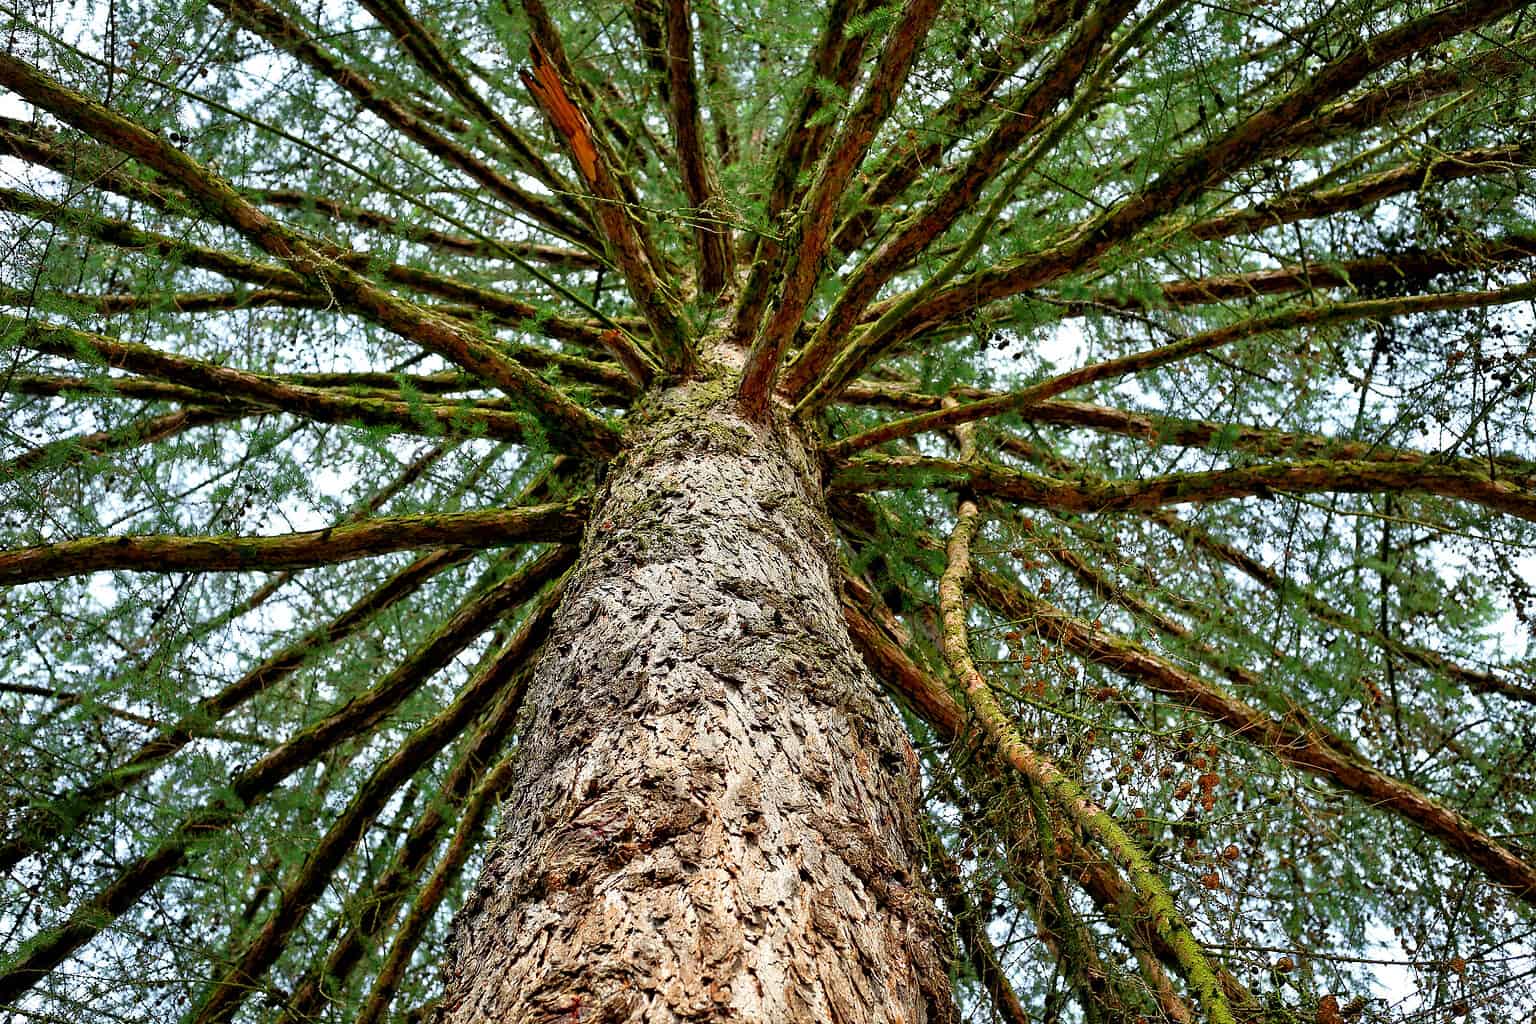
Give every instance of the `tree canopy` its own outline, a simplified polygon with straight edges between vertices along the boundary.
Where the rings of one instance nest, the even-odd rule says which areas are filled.
[[[413,1021],[430,1012],[447,935],[510,780],[520,698],[605,470],[647,394],[734,350],[736,399],[755,416],[788,409],[818,437],[853,641],[904,714],[923,771],[928,888],[948,917],[959,1007],[967,1020],[1505,1021],[1536,1005],[1536,198],[1536,24],[1515,0],[828,0],[667,0],[459,3],[117,0],[4,7],[0,72],[0,730],[0,1010],[34,1021]]]

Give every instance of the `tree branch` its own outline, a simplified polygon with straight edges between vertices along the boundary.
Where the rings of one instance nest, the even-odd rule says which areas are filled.
[[[1010,393],[918,415],[882,425],[828,446],[828,453],[836,458],[899,438],[1012,412],[1021,412],[1054,396],[1089,384],[1154,369],[1246,338],[1296,328],[1357,320],[1515,303],[1536,297],[1536,281],[1499,289],[1469,292],[1456,292],[1336,303],[1319,306],[1301,306],[1215,328],[1169,344],[1079,368]]]
[[[825,373],[847,336],[879,291],[954,224],[961,212],[977,204],[982,191],[1020,146],[1041,130],[1053,109],[1073,94],[1092,62],[1099,56],[1116,29],[1135,8],[1136,0],[1101,0],[1077,26],[1051,64],[1033,77],[1021,94],[998,101],[1005,113],[997,127],[971,151],[965,164],[954,171],[938,196],[900,222],[886,240],[845,278],[836,300],[800,353],[784,370],[783,388],[797,398]]]
[[[529,193],[385,95],[384,90],[321,48],[302,28],[264,0],[213,0],[213,6],[236,24],[295,57],[347,92],[362,106],[422,148],[458,170],[516,210],[522,211],[544,228],[585,248],[596,249],[599,244],[585,223],[555,208],[547,200]]]
[[[864,457],[835,464],[829,487],[850,493],[919,487],[961,490],[1061,512],[1092,513],[1150,510],[1173,504],[1200,503],[1282,493],[1419,492],[1462,500],[1536,522],[1536,492],[1489,476],[1487,472],[1442,466],[1392,462],[1325,460],[1266,464],[1128,480],[1071,482],[996,465],[917,456]]]
[[[1376,807],[1385,807],[1435,838],[1527,903],[1536,903],[1536,868],[1456,811],[1440,804],[1410,785],[1386,775],[1324,731],[1301,712],[1278,721],[1133,644],[1089,625],[985,572],[977,577],[977,592],[989,606],[1012,621],[1030,621],[1041,635],[1085,658],[1174,698],[1227,728],[1235,736],[1270,753],[1280,761],[1318,775]]]
[[[320,422],[392,426],[410,433],[434,435],[438,433],[463,434],[479,431],[506,440],[523,440],[529,434],[526,414],[474,404],[448,404],[349,394],[344,387],[316,388],[290,384],[283,380],[164,353],[143,346],[75,330],[0,316],[0,337],[19,340],[22,346],[53,356],[78,360],[87,352],[113,368],[170,381],[192,392],[182,397],[201,407],[200,416],[220,413],[225,418],[252,413],[251,405]]]
[[[127,759],[107,769],[63,799],[37,805],[23,813],[0,848],[0,871],[9,871],[21,860],[39,851],[68,832],[77,829],[146,774],[157,768],[229,713],[292,675],[319,652],[351,635],[374,616],[414,593],[431,578],[468,560],[474,552],[470,548],[436,550],[423,555],[351,605],[346,611],[265,659],[218,692],[197,702],[192,709],[144,743]]]
[[[1466,0],[1378,34],[1324,67],[1303,86],[1287,94],[1197,150],[1184,154],[1145,188],[1075,228],[1057,243],[997,266],[972,273],[917,306],[888,338],[887,348],[921,326],[951,319],[988,303],[1038,287],[1067,274],[1087,270],[1108,250],[1128,240],[1158,217],[1170,212],[1257,160],[1308,140],[1323,129],[1304,119],[1321,106],[1341,96],[1373,72],[1397,60],[1506,15],[1518,6],[1517,0]],[[877,353],[872,352],[851,369],[856,375]]]
[[[906,138],[876,158],[871,176],[873,183],[865,191],[857,208],[840,225],[832,241],[833,251],[849,255],[870,240],[884,210],[900,209],[897,201],[925,172],[941,164],[946,153],[979,126],[983,119],[1006,107],[995,95],[1035,50],[1061,32],[1068,24],[1084,15],[1088,0],[1051,0],[1029,6],[990,51],[970,58],[975,68],[972,79],[952,94],[927,120],[932,140],[921,144]]]
[[[716,296],[733,277],[733,247],[716,168],[705,144],[699,99],[699,86],[695,69],[690,0],[666,0],[665,20],[666,62],[668,73],[668,107],[684,190],[694,214],[698,281],[701,295]]]
[[[483,549],[530,541],[576,541],[584,523],[585,501],[572,501],[523,508],[376,518],[359,524],[273,536],[192,536],[158,535],[92,537],[0,552],[0,585],[13,585],[111,570],[147,572],[209,572],[283,569],[332,564],[414,548],[456,546]]]
[[[122,427],[68,437],[38,445],[5,462],[0,462],[0,480],[11,480],[46,467],[60,467],[78,464],[86,459],[145,445],[154,444],[198,427],[237,418],[242,413],[226,407],[185,409],[128,424]]]
[[[738,399],[747,416],[762,417],[771,402],[783,350],[801,322],[828,252],[835,208],[871,142],[893,108],[919,50],[944,0],[907,0],[890,31],[870,79],[820,164],[813,184],[801,204],[789,237],[777,261],[781,275],[774,303],[754,337],[738,387]]]
[[[410,223],[393,216],[326,197],[290,189],[263,189],[249,192],[250,197],[261,204],[286,209],[320,213],[334,220],[371,229],[443,252],[490,260],[506,260],[510,255],[564,269],[595,269],[605,264],[586,250],[560,247],[508,238],[499,238],[488,241],[468,236],[451,234]]]
[[[142,250],[186,266],[213,271],[233,280],[255,284],[269,290],[221,296],[212,293],[185,296],[185,312],[266,305],[300,308],[330,309],[337,305],[336,294],[322,282],[318,285],[283,266],[219,250],[193,246],[174,236],[142,230],[123,220],[98,216],[20,192],[0,188],[0,210],[22,213],[129,251]],[[332,250],[338,262],[362,275],[376,274],[392,284],[465,304],[459,308],[435,307],[430,313],[471,320],[487,314],[503,324],[594,349],[602,348],[603,333],[594,323],[552,315],[497,290],[479,287],[438,273],[396,263],[379,263],[367,252]],[[103,313],[153,304],[153,297],[134,297],[111,306],[105,296],[83,296],[80,301],[97,303]],[[0,296],[26,306],[29,293],[6,287]]]
[[[964,742],[968,732],[967,715],[942,684],[921,668],[872,621],[871,593],[857,580],[845,572],[843,594],[844,614],[854,645],[877,678],[918,712],[942,741],[954,747]],[[1121,879],[1116,870],[1069,831],[1061,835],[1070,845],[1069,860],[1080,873],[1076,878],[1132,948],[1146,947],[1163,963],[1177,969],[1178,957],[1167,937],[1158,929],[1151,908]],[[1217,968],[1218,978],[1229,1003],[1242,1020],[1257,1022],[1266,1019],[1253,995],[1225,968]],[[993,773],[1006,786],[1013,785],[999,760],[993,762]],[[1189,1013],[1178,1013],[1181,1000],[1171,1007],[1170,1019],[1179,1020]],[[1014,792],[1011,799],[1022,807],[1030,802],[1024,794]]]
[[[479,849],[480,837],[490,813],[517,779],[518,761],[510,754],[495,766],[476,790],[458,820],[456,829],[444,852],[401,923],[394,931],[392,941],[354,1024],[378,1024],[388,1007],[432,918],[472,853]]]
[[[577,220],[586,223],[588,214],[574,199],[574,188],[548,164],[541,153],[475,90],[454,59],[446,53],[438,39],[397,0],[362,0],[363,7],[399,41],[420,68],[450,96],[484,125],[511,151],[520,167],[566,202],[567,209]]]
[[[1185,229],[1190,238],[1213,240],[1358,209],[1399,194],[1420,190],[1429,184],[1507,173],[1536,165],[1536,144],[1529,141],[1517,145],[1478,147],[1435,155],[1380,171],[1335,188],[1289,192],[1238,211],[1201,220]]]
[[[1490,672],[1461,665],[1436,651],[1414,645],[1385,634],[1375,627],[1341,611],[1319,598],[1311,591],[1289,581],[1240,550],[1168,511],[1164,511],[1150,517],[1155,523],[1218,560],[1236,568],[1283,600],[1295,600],[1315,619],[1366,640],[1392,655],[1453,680],[1480,694],[1497,694],[1508,699],[1536,705],[1536,687],[1519,685]]]
[[[594,213],[609,255],[622,273],[628,292],[651,329],[654,353],[668,371],[685,375],[692,371],[694,357],[689,331],[669,283],[664,279],[665,266],[656,252],[638,210],[623,187],[618,170],[587,115],[572,99],[565,84],[575,79],[556,29],[540,0],[523,0],[534,38],[531,50],[532,68],[520,71],[522,82],[563,143],[582,181],[595,197]],[[644,351],[615,353],[622,362],[640,362]],[[610,343],[626,348],[633,344],[621,336]]]
[[[514,679],[464,747],[398,848],[389,867],[366,892],[356,888],[347,904],[356,908],[351,924],[337,941],[323,963],[313,963],[287,999],[277,1024],[300,1024],[314,1019],[324,1006],[337,998],[369,950],[377,947],[381,933],[388,929],[396,912],[429,862],[448,824],[466,810],[465,803],[484,785],[486,773],[513,735],[515,720],[526,686],[526,677],[538,656],[537,650],[521,655],[521,678]],[[546,619],[543,606],[530,615],[530,622]],[[503,652],[499,660],[506,661],[514,655]]]
[[[947,564],[938,586],[944,656],[954,674],[958,678],[988,740],[997,747],[1003,759],[1048,795],[1076,826],[1102,843],[1126,869],[1139,896],[1153,909],[1155,928],[1167,939],[1205,1014],[1216,1024],[1234,1024],[1235,1017],[1208,958],[1175,905],[1171,895],[1146,853],[1112,816],[1092,802],[1080,785],[1027,745],[1007,717],[970,657],[964,593],[967,581],[972,575],[970,544],[981,520],[975,501],[962,497],[958,506],[957,521],[947,547]]]
[[[1391,287],[1422,286],[1442,275],[1498,268],[1507,264],[1524,262],[1536,257],[1536,236],[1512,234],[1499,239],[1468,241],[1454,247],[1430,251],[1408,250],[1346,260],[1317,262],[1246,273],[1164,282],[1158,286],[1163,301],[1173,307],[1251,299],[1259,296],[1328,289],[1362,290],[1384,285]],[[1090,301],[1104,308],[1143,309],[1150,305],[1135,298],[1100,295]]]
[[[852,89],[862,68],[863,52],[874,26],[870,23],[850,38],[845,35],[850,20],[868,12],[870,0],[830,0],[817,43],[809,55],[802,75],[806,78],[780,135],[767,188],[763,225],[751,248],[748,270],[732,313],[728,335],[732,345],[745,348],[751,343],[773,294],[771,286],[781,259],[783,238],[778,235],[786,212],[795,201],[806,166],[819,159],[836,120],[821,114],[834,99],[824,85],[830,83],[843,95]]]

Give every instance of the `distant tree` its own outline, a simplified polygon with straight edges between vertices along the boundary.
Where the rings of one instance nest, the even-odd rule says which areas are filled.
[[[1536,428],[1535,25],[1514,0],[950,0],[668,0],[460,3],[125,0],[61,4],[7,6],[0,69],[0,442],[1,1012],[26,1021],[529,1022],[1522,1021],[1536,1002]]]

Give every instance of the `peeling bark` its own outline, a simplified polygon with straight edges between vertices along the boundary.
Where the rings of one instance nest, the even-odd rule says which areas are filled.
[[[954,1020],[937,914],[919,879],[916,819],[917,761],[898,720],[850,644],[833,581],[833,547],[818,484],[801,440],[780,427],[743,420],[722,383],[694,382],[655,396],[597,502],[585,545],[530,692],[516,784],[483,876],[457,920],[442,1023],[562,1021],[921,1022]]]

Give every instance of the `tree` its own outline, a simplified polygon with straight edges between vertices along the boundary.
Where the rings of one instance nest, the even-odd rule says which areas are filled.
[[[1536,512],[1533,37],[1524,3],[972,0],[437,4],[131,1],[8,10],[1,70],[4,262],[3,781],[0,1005],[21,1020],[530,1021],[1497,1021],[1531,1007],[1536,893],[1536,598],[1531,585]]]

